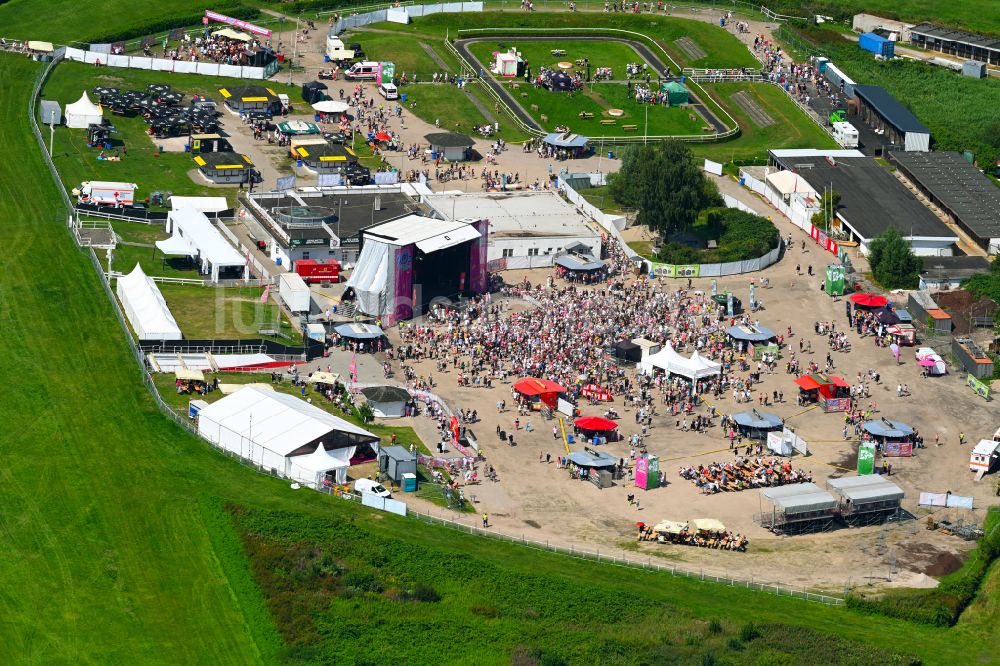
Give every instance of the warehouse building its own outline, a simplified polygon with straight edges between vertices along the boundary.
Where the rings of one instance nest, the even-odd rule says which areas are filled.
[[[942,27],[929,23],[922,23],[910,28],[910,42],[918,47],[959,57],[996,65],[1000,65],[1000,39]]]
[[[870,242],[891,226],[897,229],[908,242],[917,256],[951,256],[958,237],[886,169],[870,157],[834,157],[827,155],[810,156],[807,151],[770,151],[771,161],[781,168],[794,171],[819,193],[832,188],[841,195],[836,217],[843,230],[859,243],[861,253],[867,256]]]
[[[931,131],[924,125],[894,97],[881,87],[868,85],[854,85],[854,95],[858,102],[858,116],[864,123],[883,136],[884,143],[890,147],[907,151],[930,151]]]
[[[974,242],[990,254],[997,254],[1000,250],[1000,189],[958,152],[931,152],[925,153],[893,152],[890,159],[899,166],[900,171],[972,238]]]

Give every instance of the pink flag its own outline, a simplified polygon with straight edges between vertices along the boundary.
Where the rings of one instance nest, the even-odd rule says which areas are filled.
[[[350,373],[352,382],[356,383],[358,379],[357,372],[356,353],[352,355],[352,360],[350,366]]]
[[[269,297],[269,295],[270,285],[266,285],[261,297],[260,300],[261,303],[266,303]]]

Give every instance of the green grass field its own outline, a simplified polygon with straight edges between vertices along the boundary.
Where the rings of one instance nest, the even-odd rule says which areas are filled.
[[[67,186],[71,188],[86,180],[104,180],[134,182],[139,186],[136,197],[143,199],[158,190],[191,196],[199,195],[226,196],[231,202],[235,202],[236,188],[210,188],[188,175],[196,166],[187,152],[158,152],[158,143],[146,134],[147,125],[140,116],[118,117],[106,111],[105,116],[119,131],[113,138],[113,149],[125,144],[129,153],[118,162],[97,160],[100,150],[86,146],[87,130],[56,127],[54,146],[54,161]],[[43,90],[43,98],[59,101],[61,105],[76,101],[85,89],[96,103],[91,91],[95,85],[113,86],[122,89],[144,89],[148,83],[165,82],[186,95],[186,101],[193,94],[203,94],[220,101],[218,89],[235,82],[224,78],[123,69],[97,68],[82,63],[64,62],[55,71]],[[277,83],[268,83],[277,92],[288,93],[293,100],[300,99],[298,89]]]
[[[617,136],[629,134],[622,129],[622,125],[637,125],[636,133],[643,133],[648,118],[648,135],[685,135],[698,134],[705,122],[696,114],[691,120],[692,111],[681,107],[649,106],[647,119],[647,105],[638,103],[629,95],[625,84],[604,82],[587,85],[583,90],[566,93],[557,93],[516,80],[498,79],[527,112],[546,129],[552,129],[556,126],[566,126],[583,134],[609,136]],[[628,45],[614,42],[604,43],[589,41],[560,40],[517,43],[515,39],[507,42],[476,42],[470,45],[470,51],[487,70],[495,52],[513,44],[531,64],[534,73],[541,66],[555,68],[559,61],[573,61],[583,58],[590,58],[593,72],[597,67],[612,66],[616,79],[624,80],[626,63],[642,62],[637,53]],[[599,124],[601,119],[613,119],[606,113],[609,108],[619,108],[626,113],[616,120],[616,125],[604,126]],[[567,55],[552,57],[551,49],[566,49]],[[584,121],[578,116],[582,112],[592,113],[594,117]],[[568,71],[586,73],[585,68],[574,67]]]
[[[963,0],[959,2],[939,2],[935,0],[807,0],[773,0],[766,5],[774,11],[793,15],[806,16],[818,13],[833,16],[850,24],[850,19],[855,13],[863,12],[916,24],[925,21],[975,32],[1000,35],[1000,17],[995,0]]]
[[[735,83],[703,84],[704,89],[714,96],[738,122],[741,128],[741,135],[726,142],[711,144],[693,144],[692,149],[696,156],[726,162],[730,161],[765,157],[769,148],[837,148],[836,144],[831,137],[810,119],[792,102],[784,92],[771,84],[739,82]],[[747,92],[776,122],[768,127],[757,127],[731,96],[742,91]]]
[[[444,40],[446,34],[455,39],[459,30],[485,28],[510,28],[513,34],[519,28],[587,28],[609,28],[635,31],[655,39],[680,66],[703,67],[752,67],[758,64],[743,44],[731,34],[715,25],[700,21],[651,15],[601,14],[599,20],[594,13],[568,13],[507,11],[476,14],[439,14],[415,19],[410,25],[383,23],[379,28],[396,31],[403,34],[432,35]],[[704,58],[688,59],[674,42],[686,36],[706,53]],[[516,44],[516,36],[510,35],[506,40]]]
[[[260,330],[278,330],[286,336],[271,338],[293,346],[301,345],[301,333],[295,330],[274,302],[260,303],[263,287],[213,288],[171,284],[160,284],[160,289],[184,336],[193,339],[230,339],[261,338]]]
[[[1,663],[375,663],[676,663],[841,664],[900,663],[897,654],[915,654],[926,664],[992,663],[996,658],[995,598],[981,595],[955,629],[942,629],[649,572],[571,559],[364,509],[338,499],[289,489],[287,482],[261,476],[224,457],[165,418],[152,403],[89,259],[72,244],[51,182],[23,114],[37,65],[22,57],[0,56],[0,144],[18,158],[0,163],[0,244],[0,317],[6,335],[0,370],[7,379],[0,403],[0,506],[4,507],[0,544],[0,594],[3,604]],[[995,595],[1000,571],[995,564],[983,590]],[[37,6],[13,0],[0,16]]]

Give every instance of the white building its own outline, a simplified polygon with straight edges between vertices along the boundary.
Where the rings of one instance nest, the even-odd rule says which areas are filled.
[[[378,437],[295,396],[248,386],[202,409],[198,416],[198,434],[211,442],[254,463],[273,470],[280,475],[317,488],[326,480],[340,484],[345,483],[350,460],[358,446],[367,446],[378,443]]]
[[[199,264],[199,270],[204,275],[210,275],[212,282],[219,282],[221,270],[229,269],[239,278],[245,279],[249,276],[247,259],[225,239],[204,213],[192,208],[169,211],[165,230],[173,235],[169,238],[155,243],[156,247],[166,255],[176,255],[193,257]]]
[[[601,234],[584,215],[554,191],[533,192],[502,192],[474,193],[452,192],[424,195],[421,200],[447,219],[477,218],[489,220],[488,260],[492,269],[503,268],[509,269],[551,266],[555,257],[574,244],[583,245],[578,250],[600,257],[602,248]]]

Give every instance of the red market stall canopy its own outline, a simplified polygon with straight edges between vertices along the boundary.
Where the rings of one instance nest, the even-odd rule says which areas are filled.
[[[601,417],[593,416],[583,417],[576,420],[574,424],[578,429],[589,431],[608,431],[616,429],[618,424],[614,421]]]
[[[848,298],[859,307],[870,308],[876,308],[885,306],[889,301],[886,297],[874,294],[864,293],[855,293]]]
[[[566,392],[567,388],[553,381],[535,378],[523,378],[514,384],[513,388],[520,393],[527,396],[536,396],[540,395]]]
[[[375,140],[381,142],[390,141],[392,137],[387,133],[383,132],[379,132],[374,135]]]
[[[824,388],[837,387],[849,388],[849,384],[841,377],[816,373],[812,373],[801,377],[795,380],[795,383],[804,390],[823,390]]]
[[[850,405],[850,385],[840,377],[822,374],[817,372],[800,377],[794,381],[804,393],[807,400],[818,403],[825,412],[846,411]]]

